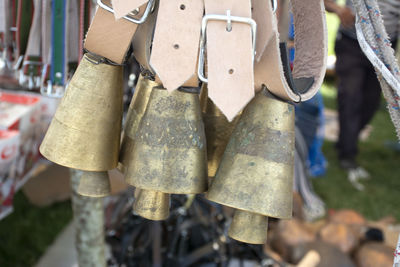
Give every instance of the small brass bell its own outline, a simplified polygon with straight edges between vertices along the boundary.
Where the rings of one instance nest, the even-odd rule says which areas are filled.
[[[145,190],[146,189],[138,189],[138,187],[135,191],[135,200],[133,209],[140,216],[150,220],[163,220],[167,219],[169,215],[170,201],[170,195],[161,192]]]
[[[239,241],[248,243],[257,244],[263,244],[267,241],[268,221],[268,217],[255,213],[244,211],[239,210],[235,210],[235,212],[228,233],[229,236]]]
[[[122,114],[123,107],[122,66],[115,66],[99,62],[94,62],[93,56],[86,54],[83,58],[68,86],[65,94],[59,106],[40,147],[40,151],[44,157],[58,164],[71,168],[89,171],[104,171],[112,169],[117,166],[120,141]]]
[[[93,197],[102,197],[110,195],[111,191],[111,186],[108,174],[107,172],[90,172],[84,171],[81,177],[78,187],[77,191],[80,195],[84,196]]]
[[[269,217],[273,217],[285,219],[292,218],[292,197],[294,162],[294,106],[272,97],[265,89],[256,95],[244,110],[232,134],[215,177],[212,182],[206,198],[210,200],[240,210],[241,215],[237,215],[236,222],[231,227],[236,229],[230,230],[231,238],[237,237],[238,221],[247,221],[247,227],[255,228],[261,219],[251,219],[254,213],[265,217],[264,222]],[[250,243],[262,243],[260,238],[252,238],[250,233],[246,239],[243,235],[247,232],[242,230],[240,239]],[[247,212],[253,214],[242,215]]]
[[[119,157],[119,168],[124,174],[126,170],[125,166],[130,164],[134,164],[134,162],[131,162],[130,155],[130,151],[132,150],[134,142],[134,138],[140,122],[146,110],[147,104],[149,100],[151,92],[153,87],[158,85],[157,83],[140,75],[136,87],[135,92],[130,104],[127,114],[124,132]]]
[[[208,97],[208,90],[205,82],[203,84],[200,96],[200,102],[205,129],[207,144],[208,175],[208,177],[214,177],[215,175],[228,142],[234,128],[238,121],[240,114],[235,117],[230,123],[225,116],[219,108]]]

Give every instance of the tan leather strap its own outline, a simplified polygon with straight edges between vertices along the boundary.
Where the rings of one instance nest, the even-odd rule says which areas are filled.
[[[150,63],[151,50],[155,26],[157,18],[158,12],[158,8],[159,6],[157,1],[154,7],[154,10],[149,16],[145,23],[139,25],[135,34],[132,41],[133,53],[136,59],[140,63],[142,70],[143,70],[149,73],[143,73],[144,77],[149,75],[154,76],[154,72],[151,68]]]
[[[68,1],[67,4],[66,32],[67,34],[66,38],[67,42],[66,46],[66,62],[71,63],[77,63],[79,60],[79,10],[77,1]]]
[[[137,24],[131,22],[127,20],[123,19],[116,20],[112,13],[101,8],[98,8],[87,33],[84,48],[91,52],[104,57],[118,64],[122,64],[124,62],[126,54],[131,44],[132,38],[137,28]],[[140,12],[137,16],[141,16],[145,10],[146,4],[140,7]]]
[[[268,6],[271,5],[271,0],[252,0],[252,18],[256,21],[257,25],[257,35],[256,50],[255,61],[259,61],[265,50],[274,33],[273,32],[273,21],[265,14],[269,14],[272,9]]]
[[[158,2],[156,2],[153,13],[149,15],[149,16],[145,23],[141,24],[138,28],[135,34],[132,42],[133,46],[133,53],[136,59],[142,67],[142,75],[147,76],[152,76],[158,84],[162,83],[160,79],[156,73],[155,73],[150,64],[150,58],[152,51],[153,43],[153,39],[156,22],[158,19]],[[198,81],[197,75],[192,73],[192,75],[190,79],[184,82],[182,86],[187,87],[198,87],[199,82]],[[198,46],[198,44],[195,45]]]
[[[273,13],[271,3],[267,3],[267,8],[265,16],[271,23],[273,35],[271,39],[259,60],[255,62],[255,87],[257,92],[265,85],[274,94],[286,100],[298,102],[307,100],[314,96],[322,84],[326,69],[327,45],[325,14],[323,0],[292,0],[292,11],[294,16],[295,36],[295,57],[293,74],[288,66],[286,51],[280,43],[276,17]]]
[[[160,0],[160,3],[155,31],[154,35],[152,51],[150,64],[160,79],[165,88],[169,91],[175,90],[196,75],[197,69],[198,50],[199,44],[201,24],[204,10],[203,0],[193,0],[189,1],[173,0]]]
[[[207,42],[207,61],[209,97],[221,110],[230,122],[239,111],[243,109],[246,105],[254,96],[253,62],[252,35],[251,26],[247,24],[232,21],[231,26],[231,32],[227,28],[227,21],[220,21],[210,20],[207,25],[207,30],[206,34]],[[251,5],[250,0],[205,0],[205,6],[206,14],[215,14],[226,15],[229,9],[232,16],[251,18]]]

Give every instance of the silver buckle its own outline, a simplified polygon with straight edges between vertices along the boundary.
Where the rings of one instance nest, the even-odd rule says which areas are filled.
[[[252,59],[254,64],[254,60],[256,48],[256,36],[257,24],[253,19],[246,17],[230,16],[230,10],[227,10],[227,15],[208,14],[203,17],[202,22],[200,45],[199,57],[198,72],[199,79],[203,82],[208,83],[208,79],[205,77],[204,72],[205,58],[204,60],[205,51],[206,35],[207,25],[208,21],[212,20],[223,21],[227,21],[227,31],[231,31],[232,27],[232,22],[236,22],[248,24],[251,26],[252,33],[253,49]]]
[[[143,15],[140,19],[136,19],[128,15],[123,17],[125,19],[136,24],[142,24],[146,21],[154,6],[155,0],[149,0],[146,7],[145,11]],[[114,14],[114,12],[113,8],[110,7],[102,2],[102,0],[97,0],[97,4],[102,8]],[[139,8],[132,12],[131,11],[131,15],[137,15],[139,12]]]
[[[276,13],[278,6],[277,0],[272,0],[272,9],[273,13]]]

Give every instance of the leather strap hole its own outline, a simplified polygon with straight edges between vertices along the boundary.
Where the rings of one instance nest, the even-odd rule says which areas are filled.
[[[234,69],[229,69],[228,73],[232,75],[234,73]]]
[[[186,6],[183,4],[181,4],[180,7],[181,10],[185,10]]]
[[[174,44],[174,46],[172,46],[176,49],[179,49],[179,44]]]

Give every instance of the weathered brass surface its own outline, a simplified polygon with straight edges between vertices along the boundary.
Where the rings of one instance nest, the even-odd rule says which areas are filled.
[[[208,177],[214,177],[215,175],[228,142],[233,130],[239,119],[240,114],[236,116],[232,122],[228,121],[225,116],[215,104],[208,97],[208,90],[204,82],[200,96],[200,101],[205,129],[207,144]]]
[[[135,191],[135,200],[133,208],[134,212],[135,212],[140,216],[150,220],[163,220],[167,219],[169,215],[170,201],[170,195],[165,193],[155,191],[151,191],[137,188]]]
[[[92,172],[84,171],[81,177],[77,191],[80,195],[84,196],[93,197],[102,197],[110,195],[111,191],[111,186],[109,178],[107,172]]]
[[[285,218],[292,218],[292,196],[294,164],[294,106],[268,96],[264,89],[252,100],[244,110],[238,123],[233,132],[220,164],[220,166],[207,194],[208,199],[224,205],[270,217]]]
[[[202,120],[198,94],[176,91],[170,93],[160,87],[154,87],[145,113],[141,121],[135,137],[135,144],[132,150],[131,160],[135,164],[128,164],[125,176],[126,182],[138,188],[167,193],[184,194],[192,194],[205,192],[207,188],[206,146],[204,128]]]
[[[124,134],[122,141],[121,148],[119,156],[119,168],[124,174],[126,170],[126,166],[130,164],[135,164],[131,160],[130,155],[133,147],[135,134],[139,126],[139,124],[145,112],[150,96],[153,87],[160,85],[152,80],[147,79],[140,75],[136,87],[135,92],[130,104],[128,111],[125,125]]]
[[[117,166],[120,143],[123,92],[122,85],[122,67],[103,64],[94,64],[86,60],[89,56],[85,55],[75,73],[58,108],[44,139],[40,147],[40,151],[47,159],[61,165],[72,168],[89,171],[104,171],[112,169]]]
[[[268,225],[268,217],[258,214],[240,210],[235,210],[232,222],[228,231],[228,235],[232,238],[237,240],[243,242],[254,244],[262,244],[266,243],[267,239]]]

